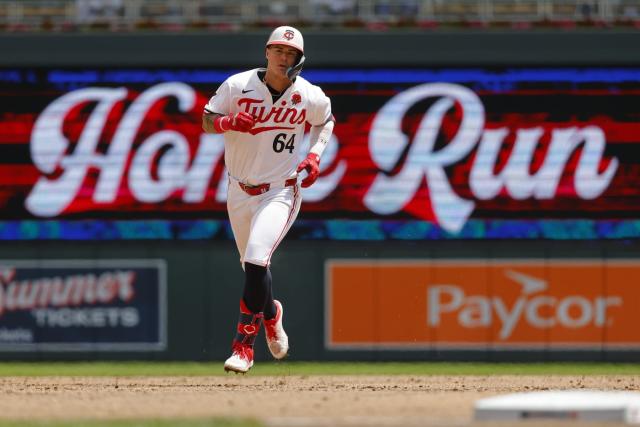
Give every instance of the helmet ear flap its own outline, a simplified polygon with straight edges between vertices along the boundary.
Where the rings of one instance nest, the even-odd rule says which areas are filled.
[[[302,53],[301,55],[300,53],[298,62],[287,70],[287,75],[290,80],[294,80],[300,73],[301,72],[305,62],[305,57]]]

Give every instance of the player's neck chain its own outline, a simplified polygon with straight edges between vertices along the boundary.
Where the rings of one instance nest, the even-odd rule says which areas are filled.
[[[277,96],[281,96],[288,88],[289,87],[285,87],[282,91],[278,91],[266,82],[266,75],[262,80],[262,81],[267,87],[272,95]]]
[[[280,91],[275,90],[267,81],[267,73],[266,71],[263,73],[259,72],[258,75],[261,80],[270,90],[272,94],[276,95],[276,94],[280,95],[286,91],[291,85],[291,82],[287,85]]]
[[[276,90],[268,84],[269,83],[264,82],[267,87],[269,90],[272,96],[281,96],[282,94],[286,89],[279,91]]]
[[[285,88],[281,91],[277,91],[266,82],[266,75],[261,81],[265,84],[269,91],[272,97],[272,103],[278,102],[277,101],[288,88],[288,87]]]

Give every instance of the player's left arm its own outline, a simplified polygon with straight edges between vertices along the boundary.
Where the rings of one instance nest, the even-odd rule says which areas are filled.
[[[334,127],[335,123],[335,119],[332,114],[322,125],[315,126],[311,126],[310,131],[310,147],[309,154],[316,154],[319,160],[326,147],[333,132]]]
[[[302,187],[310,187],[317,180],[320,173],[320,158],[330,139],[335,123],[335,119],[331,113],[331,103],[325,94],[320,90],[320,101],[317,105],[315,117],[323,120],[320,125],[315,125],[311,121],[311,129],[309,133],[309,142],[310,148],[306,158],[298,166],[298,173],[306,170],[308,175],[302,182]]]

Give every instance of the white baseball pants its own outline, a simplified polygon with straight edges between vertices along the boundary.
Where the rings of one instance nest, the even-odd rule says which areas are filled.
[[[235,180],[230,179],[227,201],[227,208],[232,228],[242,264],[246,262],[262,266],[269,266],[273,253],[288,231],[298,215],[301,203],[301,197],[300,190],[298,185],[286,187],[279,186],[259,195],[250,195],[243,191]]]

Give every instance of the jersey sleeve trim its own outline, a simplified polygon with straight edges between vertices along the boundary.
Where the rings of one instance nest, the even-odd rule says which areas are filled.
[[[224,114],[217,112],[211,110],[205,106],[204,109],[205,113],[209,114],[220,115],[224,115]]]

